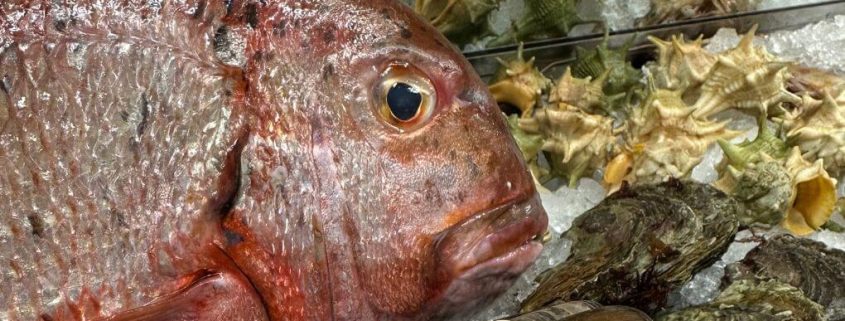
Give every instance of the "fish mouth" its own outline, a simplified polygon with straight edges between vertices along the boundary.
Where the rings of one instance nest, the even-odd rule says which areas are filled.
[[[526,199],[513,202],[478,213],[445,233],[436,245],[440,260],[438,269],[439,275],[447,280],[441,298],[449,303],[464,308],[485,303],[503,292],[527,269],[531,266],[542,250],[543,246],[540,241],[547,228],[548,219],[537,194],[535,192]]]

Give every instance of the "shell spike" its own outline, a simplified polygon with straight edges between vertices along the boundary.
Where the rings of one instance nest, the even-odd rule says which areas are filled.
[[[750,52],[753,48],[753,41],[759,26],[758,24],[754,24],[749,30],[741,39],[737,47]]]
[[[740,147],[732,144],[724,139],[719,139],[717,142],[723,151],[729,163],[733,166],[741,166],[746,163],[747,156]]]

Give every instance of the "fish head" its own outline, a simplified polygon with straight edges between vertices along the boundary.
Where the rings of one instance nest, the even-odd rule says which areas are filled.
[[[388,315],[418,315],[430,318],[467,311],[503,292],[536,258],[542,247],[534,238],[545,231],[547,220],[524,162],[507,129],[502,113],[471,65],[439,34],[407,9],[386,1],[369,3],[375,11],[384,13],[378,22],[394,25],[380,28],[389,32],[369,50],[360,50],[338,82],[351,93],[346,102],[352,111],[350,131],[361,131],[359,153],[370,153],[371,164],[368,182],[360,182],[356,191],[359,208],[354,214],[354,259],[369,301]],[[411,96],[421,96],[419,109],[406,121],[392,109],[404,107],[392,95],[403,96],[403,85],[412,85]]]
[[[332,297],[340,307],[360,307],[359,303],[338,303],[359,296],[380,318],[430,320],[468,311],[504,292],[538,255],[543,246],[535,239],[544,233],[548,222],[527,167],[507,128],[505,119],[481,79],[462,55],[432,27],[399,1],[322,1],[319,12],[295,31],[290,19],[283,23],[289,28],[268,38],[268,47],[296,56],[285,68],[266,65],[255,70],[265,75],[255,89],[272,94],[288,111],[287,118],[298,120],[283,126],[287,135],[297,135],[310,146],[320,207],[319,224],[330,269],[342,270],[331,285],[336,294],[341,286],[354,285],[354,293]],[[271,81],[273,70],[289,74],[291,78]],[[279,25],[281,20],[270,15],[267,23]],[[282,88],[290,82],[305,90]],[[283,9],[287,16],[295,15],[292,8]]]

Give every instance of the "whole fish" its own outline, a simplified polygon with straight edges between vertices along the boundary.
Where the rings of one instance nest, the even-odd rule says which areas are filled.
[[[542,247],[536,240],[548,223],[522,159],[491,96],[465,59],[440,35],[400,2],[380,0],[5,0],[0,5],[0,238],[0,320],[433,320],[471,311],[503,291],[537,256]]]

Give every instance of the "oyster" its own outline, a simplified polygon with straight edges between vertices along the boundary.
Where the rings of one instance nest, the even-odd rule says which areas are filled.
[[[719,189],[745,203],[749,210],[739,218],[746,225],[757,223],[767,225],[781,224],[785,228],[798,235],[809,234],[820,228],[829,220],[836,206],[836,180],[832,179],[823,168],[823,161],[809,162],[803,158],[798,148],[788,148],[785,142],[773,134],[765,122],[761,121],[758,137],[754,140],[737,145],[733,145],[723,140],[719,142],[726,155],[727,164],[722,166],[720,179],[714,184]]]
[[[741,204],[713,188],[702,184],[674,180],[663,184],[625,188],[610,196],[594,208],[577,218],[570,229],[563,236],[572,241],[571,255],[567,261],[550,269],[538,277],[539,287],[521,304],[524,312],[534,311],[558,300],[591,300],[604,304],[617,304],[631,306],[648,312],[660,309],[665,303],[667,294],[690,279],[698,271],[710,265],[722,255],[737,231],[738,225],[734,215],[742,210]]]
[[[777,280],[742,279],[735,282],[729,286],[711,303],[706,305],[693,307],[662,315],[657,318],[658,321],[705,321],[728,320],[765,320],[778,321],[782,320],[803,321],[825,321],[823,307],[806,297],[802,290]]]
[[[551,85],[551,80],[544,76],[535,66],[533,57],[526,61],[523,56],[522,46],[520,46],[516,58],[508,61],[499,60],[502,66],[496,72],[490,83],[489,89],[496,101],[500,103],[506,103],[512,105],[520,110],[523,117],[531,115],[535,107],[540,101],[543,91],[547,90]]]
[[[654,77],[656,86],[660,88],[683,90],[699,87],[704,81],[718,61],[718,56],[708,51],[703,48],[703,36],[691,42],[687,42],[682,35],[674,35],[670,41],[664,41],[651,35],[649,39],[658,49],[658,59],[650,68]]]
[[[417,0],[415,3],[415,11],[427,19],[442,33],[451,41],[457,44],[465,44],[486,32],[489,14],[498,7],[501,0]]]
[[[695,105],[694,116],[698,118],[712,115],[731,108],[737,108],[741,110],[750,110],[757,114],[767,115],[779,113],[778,109],[782,103],[800,103],[802,99],[786,90],[787,69],[792,65],[787,62],[778,60],[761,47],[752,44],[756,30],[755,26],[742,39],[737,47],[719,56],[717,61],[701,87],[701,93]]]
[[[607,172],[628,172],[623,179],[633,184],[638,183],[649,184],[662,182],[672,178],[686,178],[694,167],[700,163],[709,146],[720,140],[735,137],[738,133],[726,129],[726,124],[696,118],[692,116],[693,110],[683,101],[681,91],[675,90],[658,89],[650,80],[649,93],[639,108],[635,108],[627,124],[626,140],[627,144],[625,151],[629,156],[631,171],[612,168],[608,168]],[[610,190],[614,190],[621,185],[621,181],[612,181],[606,178]],[[612,163],[621,166],[627,165]]]
[[[676,21],[691,19],[699,17],[717,15],[722,15],[734,12],[739,12],[750,11],[755,9],[759,0],[651,0],[652,8],[648,15],[637,22],[640,27],[646,27]]]
[[[618,49],[609,49],[608,44],[608,39],[606,36],[604,42],[592,50],[576,48],[576,62],[571,65],[572,73],[575,77],[582,78],[601,79],[604,74],[608,73],[603,90],[607,98],[608,103],[607,110],[617,110],[628,107],[628,103],[642,94],[643,88],[641,81],[643,77],[642,71],[633,67],[628,59],[628,51],[633,42],[634,37],[624,46]]]
[[[841,106],[830,94],[824,94],[823,102],[815,104],[806,104],[807,109],[797,110],[793,113],[786,116],[783,122],[788,131],[787,140],[791,146],[798,146],[809,161],[823,160],[826,170],[836,177],[841,177],[845,172],[845,107]]]
[[[834,249],[828,249],[823,243],[787,235],[780,235],[764,242],[752,251],[740,262],[728,266],[726,270],[726,281],[732,281],[750,278],[770,279],[780,281],[801,289],[806,296],[824,307],[827,320],[836,321],[845,320],[845,273],[842,268],[845,264],[845,252]]]
[[[578,17],[576,10],[577,0],[533,0],[529,1],[525,1],[526,11],[522,17],[517,20],[510,30],[488,42],[488,47],[492,47],[510,44],[517,42],[563,37],[567,35],[573,26],[583,23],[584,21]]]
[[[504,320],[498,321],[650,321],[651,319],[642,312],[632,308],[613,306],[603,307],[596,303],[588,301],[576,301],[570,302],[555,304],[538,311],[532,312]]]
[[[561,103],[558,107],[550,106],[536,110],[534,117],[519,119],[519,126],[527,133],[541,135],[544,139],[543,150],[549,163],[551,177],[559,177],[567,179],[570,187],[574,187],[581,177],[591,175],[596,170],[604,166],[609,155],[615,147],[616,137],[613,132],[613,119],[599,115],[592,115],[574,107]]]

